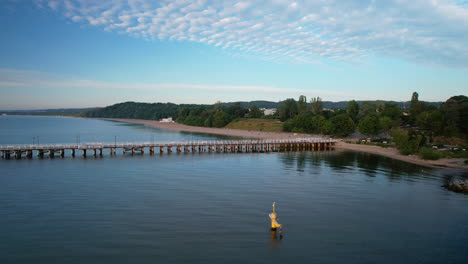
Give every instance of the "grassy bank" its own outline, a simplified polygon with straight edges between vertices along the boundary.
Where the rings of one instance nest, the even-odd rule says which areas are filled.
[[[269,132],[282,132],[283,130],[283,123],[277,120],[255,119],[239,119],[241,120],[236,120],[230,123],[225,128],[244,130],[258,131]]]

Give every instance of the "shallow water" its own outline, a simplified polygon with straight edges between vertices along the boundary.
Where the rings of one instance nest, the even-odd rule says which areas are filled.
[[[290,263],[465,263],[468,259],[468,195],[453,193],[441,187],[448,176],[462,173],[433,170],[378,156],[348,152],[323,152],[259,153],[237,154],[188,153],[155,155],[115,156],[42,159],[0,160],[0,263]],[[143,126],[98,120],[34,117],[0,117],[0,144],[28,143],[38,135],[42,143],[73,143],[79,133],[81,142],[112,141],[116,136],[123,141],[172,141],[216,137],[160,130]],[[268,214],[273,201],[277,202],[279,220],[284,226],[285,233],[282,240],[270,235]]]

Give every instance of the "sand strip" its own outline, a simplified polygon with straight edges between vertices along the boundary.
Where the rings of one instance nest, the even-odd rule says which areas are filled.
[[[130,119],[106,118],[97,118],[103,120],[109,120],[114,121],[131,123],[142,124],[152,127],[163,129],[173,130],[185,132],[203,133],[208,134],[229,136],[236,137],[250,138],[261,139],[289,139],[311,137],[319,137],[323,138],[323,136],[317,135],[310,135],[293,133],[279,132],[267,132],[257,131],[243,130],[224,128],[214,128],[204,127],[190,126],[178,123],[168,123],[150,120]]]

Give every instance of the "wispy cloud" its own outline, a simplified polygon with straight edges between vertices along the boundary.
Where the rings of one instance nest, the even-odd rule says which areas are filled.
[[[339,92],[320,90],[311,90],[299,89],[291,87],[287,88],[246,85],[211,85],[189,84],[153,83],[131,83],[109,82],[95,80],[75,79],[53,74],[35,71],[27,71],[11,69],[0,69],[0,91],[3,89],[26,88],[41,89],[70,89],[74,90],[81,89],[118,90],[137,91],[148,91],[169,93],[186,92],[214,92],[221,93],[226,92],[243,93],[245,96],[259,94],[285,96],[289,96],[299,94],[317,94],[321,96],[327,96],[338,97],[342,96],[349,97],[352,95]]]
[[[414,0],[410,1],[392,0],[385,1],[365,0],[350,0],[346,1],[330,0],[300,1],[272,0],[268,1],[258,0],[229,1],[205,0],[120,0],[98,1],[76,0],[36,0],[37,6],[54,10],[62,14],[74,22],[101,27],[105,30],[112,31],[146,39],[189,41],[204,43],[222,48],[231,52],[280,62],[319,63],[324,60],[352,62],[362,62],[369,56],[378,55],[398,57],[415,62],[450,67],[468,67],[468,8],[466,1],[446,0]]]

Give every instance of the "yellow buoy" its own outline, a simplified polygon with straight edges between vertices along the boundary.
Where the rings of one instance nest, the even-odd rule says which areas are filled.
[[[282,225],[277,222],[278,218],[276,212],[275,202],[273,202],[272,209],[272,213],[269,214],[269,216],[271,220],[271,230],[274,231],[276,231],[278,227],[279,228],[281,229]]]

